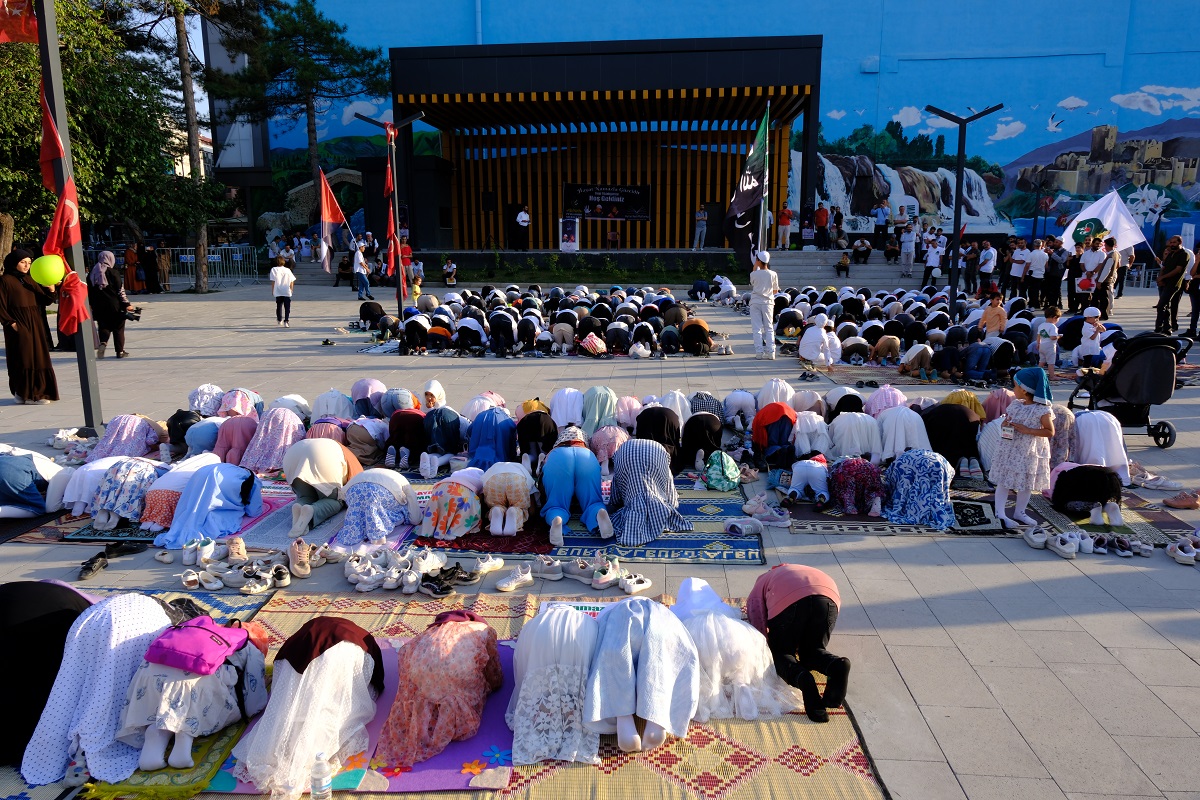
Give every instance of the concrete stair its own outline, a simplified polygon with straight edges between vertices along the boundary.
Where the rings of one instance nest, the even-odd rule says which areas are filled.
[[[900,265],[886,264],[882,253],[873,253],[866,265],[851,264],[849,279],[835,275],[834,266],[840,260],[841,251],[772,251],[770,266],[778,274],[781,287],[802,287],[809,284],[819,287],[830,285],[851,285],[855,287],[868,287],[875,290],[919,287],[923,268],[918,264],[913,265],[914,278],[900,278]]]

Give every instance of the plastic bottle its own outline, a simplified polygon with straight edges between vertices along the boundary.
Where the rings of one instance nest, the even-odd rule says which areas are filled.
[[[331,800],[332,794],[332,785],[333,770],[324,753],[317,753],[311,772],[310,785],[310,800]]]

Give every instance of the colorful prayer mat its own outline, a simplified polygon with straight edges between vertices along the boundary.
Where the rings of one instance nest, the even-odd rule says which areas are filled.
[[[790,507],[793,533],[820,534],[931,536],[968,535],[1006,535],[994,514],[991,490],[985,493],[971,489],[951,488],[951,499],[957,522],[956,527],[946,530],[939,530],[920,525],[894,524],[883,518],[872,518],[862,514],[855,516],[847,516],[834,504],[817,513],[812,504],[805,501]]]
[[[56,783],[39,786],[34,786],[25,782],[16,767],[7,766],[0,766],[0,800],[56,800],[69,788],[61,783]]]
[[[757,721],[721,720],[692,724],[686,737],[645,753],[624,753],[617,748],[614,736],[602,736],[599,765],[544,762],[529,766],[509,767],[511,743],[502,746],[481,735],[459,744],[474,748],[480,755],[462,762],[460,773],[469,788],[442,792],[443,800],[469,800],[479,796],[470,790],[495,789],[497,798],[530,800],[552,796],[570,800],[601,798],[650,797],[677,800],[760,800],[765,797],[888,798],[848,708],[832,710],[828,724],[811,724],[801,713]],[[513,639],[549,597],[476,595],[406,602],[402,598],[335,595],[297,595],[281,590],[256,617],[270,633],[272,652],[312,616],[327,614],[348,618],[382,638],[404,638],[422,632],[439,612],[465,607],[484,618],[501,639]],[[423,791],[418,782],[371,790],[365,777],[355,795],[366,800],[386,800],[394,791]],[[365,769],[387,779],[387,766],[367,759]],[[419,780],[422,764],[403,777]],[[223,797],[211,792],[200,796],[209,800]],[[493,695],[488,704],[497,703],[503,690]],[[370,775],[371,785],[380,779]]]
[[[152,543],[158,534],[153,532],[142,530],[137,523],[130,523],[108,531],[94,529],[91,524],[91,517],[85,517],[83,525],[64,533],[62,540],[73,543],[128,541]],[[254,518],[244,518],[239,533],[244,535],[271,514],[290,504],[295,499],[289,488],[289,497],[263,495],[263,512]]]
[[[1036,493],[1031,499],[1030,508],[1056,530],[1081,529],[1091,533],[1117,534],[1134,538],[1157,547],[1164,547],[1176,539],[1180,534],[1191,532],[1195,527],[1178,518],[1162,505],[1145,499],[1135,494],[1124,492],[1121,513],[1125,525],[1120,527],[1091,525],[1088,512],[1082,510],[1076,513],[1065,514],[1054,509],[1049,500]]]
[[[552,547],[548,540],[549,526],[537,515],[527,522],[524,530],[516,536],[492,536],[486,529],[451,541],[417,536],[419,529],[413,531],[413,543],[419,546],[450,551],[455,556],[477,556],[489,554],[546,554],[558,559],[594,556],[597,550],[630,562],[757,564],[765,563],[761,536],[728,535],[724,529],[727,520],[745,516],[742,510],[744,495],[740,486],[730,492],[694,490],[694,478],[678,475],[675,480],[680,496],[679,511],[694,527],[693,531],[665,532],[654,541],[640,547],[625,547],[587,531],[578,516],[573,516],[564,532],[564,546]],[[408,544],[402,540],[396,546]]]
[[[89,784],[80,796],[92,800],[114,800],[121,797],[126,797],[150,800],[187,800],[208,788],[218,772],[227,761],[234,747],[246,728],[246,724],[239,722],[208,736],[197,739],[193,742],[192,754],[194,766],[189,769],[165,768],[151,772],[135,771],[131,777],[125,781],[114,784],[98,781]]]
[[[186,598],[194,602],[207,614],[220,622],[236,617],[244,621],[251,620],[270,598],[270,593],[255,595],[244,595],[240,593],[172,590],[154,589],[135,589],[128,587],[99,587],[87,585],[80,588],[88,595],[102,599],[111,595],[134,592],[155,597],[165,602]]]

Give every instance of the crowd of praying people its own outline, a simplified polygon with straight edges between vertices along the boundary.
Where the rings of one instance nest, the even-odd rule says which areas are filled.
[[[286,559],[183,575],[185,586],[263,592],[311,568],[311,563],[347,556],[346,578],[361,591],[398,588],[442,597],[452,593],[456,580],[438,574],[438,558],[366,558],[412,526],[422,538],[445,542],[472,535],[513,536],[526,531],[559,547],[576,506],[582,528],[596,540],[634,548],[693,526],[680,512],[676,477],[684,473],[700,488],[729,491],[767,469],[769,491],[751,499],[727,529],[748,534],[767,526],[790,527],[788,507],[797,502],[942,530],[955,527],[950,481],[988,477],[996,487],[996,517],[1004,528],[1034,525],[1026,510],[1032,493],[1041,492],[1058,508],[1081,502],[1120,526],[1120,487],[1130,480],[1118,419],[1104,411],[1074,411],[1052,402],[1046,371],[1030,366],[1015,373],[1013,390],[997,388],[983,399],[964,387],[939,402],[886,385],[867,393],[842,385],[822,395],[773,377],[756,391],[737,389],[720,398],[702,391],[641,397],[619,396],[608,386],[560,387],[545,401],[535,397],[512,405],[493,390],[476,395],[455,410],[439,380],[429,380],[419,392],[364,377],[346,393],[333,388],[309,402],[295,393],[267,403],[251,389],[201,385],[190,394],[187,406],[162,423],[136,414],[117,415],[78,466],[66,467],[40,454],[6,447],[0,455],[0,517],[34,516],[63,508],[76,517],[90,516],[97,532],[135,526],[155,535],[155,547],[179,551],[190,566],[200,543],[237,540],[247,521],[264,514],[263,479],[280,481],[294,493],[290,534],[295,541]],[[531,566],[518,566],[504,590],[530,584],[538,574],[565,568],[554,559],[542,557]],[[598,589],[632,577],[599,557],[573,566],[584,576],[605,572]],[[1076,467],[1105,472],[1104,482],[1060,481],[1052,491],[1051,476]],[[457,583],[474,583],[496,565],[483,561],[459,574]],[[341,523],[311,543],[312,531],[345,510]],[[1039,429],[1032,444],[1004,429],[1020,425]],[[87,579],[108,564],[88,561],[80,575]],[[433,483],[423,500],[412,482]],[[1005,508],[1010,490],[1018,497],[1011,517]]]
[[[360,322],[368,329],[377,332],[378,341],[397,341],[399,354],[513,357],[550,357],[574,353],[591,356],[627,355],[641,359],[679,354],[698,356],[733,354],[726,345],[717,345],[707,322],[674,298],[669,288],[624,289],[618,285],[595,292],[582,285],[568,291],[556,286],[545,293],[535,284],[524,290],[512,284],[504,289],[486,285],[478,291],[463,289],[446,292],[441,299],[431,293],[416,294],[397,316],[386,312],[381,304],[367,301],[359,306]]]
[[[641,596],[608,604],[594,616],[567,604],[547,603],[521,628],[506,677],[496,632],[483,617],[467,609],[442,612],[399,648],[340,616],[310,617],[275,650],[269,682],[266,664],[272,634],[257,622],[216,621],[188,598],[170,601],[130,591],[98,599],[60,582],[15,582],[0,586],[0,631],[24,642],[22,665],[37,664],[35,671],[5,665],[6,677],[25,676],[0,742],[0,755],[32,785],[127,781],[136,771],[191,770],[196,739],[254,719],[232,749],[231,774],[263,794],[294,800],[305,792],[314,763],[325,760],[335,773],[370,745],[367,727],[378,715],[384,720],[370,763],[405,772],[479,732],[489,694],[511,686],[504,719],[513,733],[511,760],[516,766],[553,760],[600,764],[600,736],[613,733],[622,752],[652,750],[673,737],[685,737],[692,720],[773,718],[801,709],[813,722],[825,722],[846,697],[851,662],[826,650],[841,607],[837,586],[830,576],[813,567],[780,564],[759,577],[743,610],[729,605],[703,580],[687,577],[671,607]],[[394,694],[384,693],[387,673],[393,673]],[[825,676],[825,689],[819,691],[812,671]]]

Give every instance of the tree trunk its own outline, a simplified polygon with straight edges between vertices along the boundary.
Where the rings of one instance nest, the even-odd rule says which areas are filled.
[[[200,151],[198,114],[196,107],[184,4],[179,0],[174,0],[174,13],[177,41],[177,51],[186,117],[190,172],[193,182],[199,184],[205,179]],[[195,293],[200,294],[208,292],[207,220],[202,220],[195,231]]]
[[[12,251],[13,246],[14,226],[15,228],[14,218],[9,214],[4,212],[0,212],[0,259],[2,259]]]

